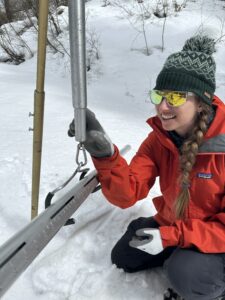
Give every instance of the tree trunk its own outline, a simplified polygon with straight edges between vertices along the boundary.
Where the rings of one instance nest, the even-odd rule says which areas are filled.
[[[5,9],[6,15],[7,18],[9,22],[12,22],[13,20],[13,11],[12,6],[10,2],[10,0],[3,0],[3,4]]]

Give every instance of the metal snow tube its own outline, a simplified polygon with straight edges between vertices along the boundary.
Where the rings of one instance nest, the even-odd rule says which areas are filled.
[[[0,297],[2,297],[9,288],[20,275],[31,263],[35,258],[49,242],[70,217],[79,207],[83,203],[90,193],[94,190],[98,183],[96,176],[96,171],[94,171],[78,183],[64,195],[62,196],[47,209],[33,220],[25,227],[16,234],[2,246],[0,248]]]
[[[69,0],[69,22],[70,44],[71,66],[71,83],[72,93],[74,112],[74,119],[76,131],[75,135],[76,141],[84,142],[86,138],[86,115],[87,99],[86,76],[86,48],[85,25],[85,0]]]
[[[31,215],[31,219],[37,216],[38,212],[38,207],[39,191],[40,183],[41,161],[42,147],[43,129],[44,107],[44,101],[45,97],[44,88],[45,72],[46,50],[47,35],[48,21],[48,10],[49,0],[39,0],[39,17],[38,24],[39,28],[38,33],[38,44],[37,67],[37,74],[36,89],[34,93],[34,106],[33,135],[33,153],[32,176],[32,196]]]
[[[56,201],[52,204],[43,212],[17,233],[13,236],[0,247],[0,296],[1,298],[14,282],[21,274],[32,262],[35,258],[49,242],[70,217],[80,206],[86,199],[90,193],[94,191],[99,182],[97,178],[97,171],[95,170],[80,181],[74,186],[65,188],[56,193]],[[131,149],[130,145],[127,145],[121,149],[120,154],[124,155]]]

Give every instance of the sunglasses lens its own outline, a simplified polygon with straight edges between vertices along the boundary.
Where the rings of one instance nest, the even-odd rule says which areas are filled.
[[[163,96],[161,92],[156,90],[151,90],[150,93],[150,98],[152,103],[156,105],[160,104],[163,98]]]
[[[186,93],[182,92],[170,92],[166,97],[168,103],[172,106],[177,107],[185,103],[186,101]]]
[[[170,92],[155,90],[151,90],[150,93],[150,98],[152,103],[156,105],[159,105],[161,102],[163,98],[165,98],[168,104],[171,106],[177,107],[185,103],[187,98],[186,93],[187,92],[175,92],[177,91]]]

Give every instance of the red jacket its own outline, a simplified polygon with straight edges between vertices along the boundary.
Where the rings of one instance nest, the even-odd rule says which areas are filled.
[[[166,132],[162,127],[158,117],[150,118],[147,122],[153,129],[140,147],[137,153],[133,158],[130,165],[120,156],[117,147],[114,155],[109,158],[97,159],[93,159],[102,186],[102,190],[107,199],[112,203],[122,208],[126,208],[135,204],[137,200],[145,198],[148,194],[150,189],[153,185],[157,176],[160,178],[160,186],[162,195],[153,199],[157,212],[154,218],[161,225],[159,227],[164,247],[171,246],[176,246],[187,248],[194,245],[201,251],[207,253],[218,253],[225,252],[225,106],[216,96],[213,103],[217,106],[216,115],[205,136],[203,145],[201,146],[197,156],[196,163],[190,175],[191,182],[190,191],[190,201],[186,213],[186,218],[183,220],[177,220],[175,216],[173,206],[179,192],[179,155],[178,150]]]

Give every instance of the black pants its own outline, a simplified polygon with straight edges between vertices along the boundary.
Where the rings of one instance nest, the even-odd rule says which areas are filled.
[[[129,246],[129,242],[137,229],[144,228],[158,228],[159,226],[157,222],[152,218],[145,218],[141,217],[131,222],[128,227],[126,232],[113,248],[111,255],[112,263],[116,264],[117,268],[121,268],[126,272],[130,272],[130,273],[152,268],[163,266],[172,287],[186,300],[212,300],[222,295],[225,291],[225,254],[205,254],[193,249],[183,249],[176,247],[170,247],[166,248],[160,253],[156,255],[151,255],[138,249],[133,248]]]

